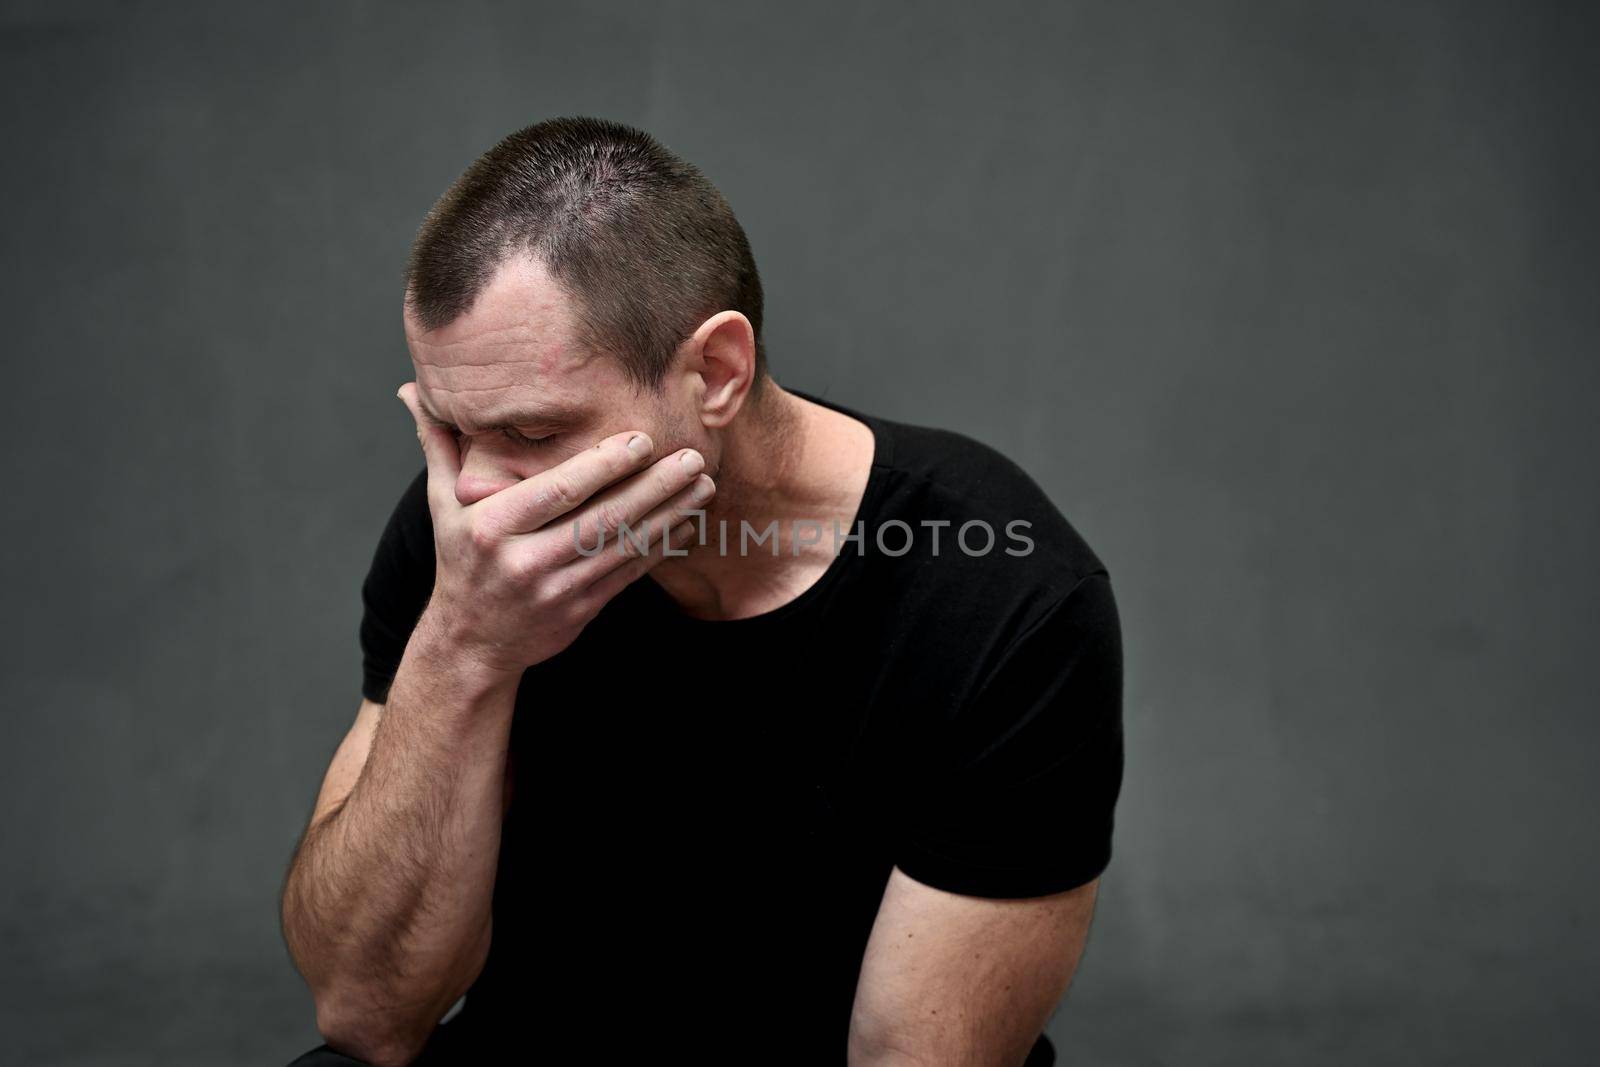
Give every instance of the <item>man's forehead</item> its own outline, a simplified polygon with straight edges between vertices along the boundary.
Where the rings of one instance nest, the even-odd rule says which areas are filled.
[[[444,369],[417,364],[417,395],[424,410],[432,417],[470,433],[513,427],[557,428],[582,423],[606,392],[581,369],[570,373],[541,372],[528,363],[501,361],[490,364]]]
[[[552,359],[572,358],[579,353],[573,335],[570,300],[544,267],[535,260],[519,256],[503,262],[467,311],[434,330],[424,330],[407,305],[404,312],[405,332],[415,358],[436,366],[461,366],[540,356]]]
[[[467,312],[435,330],[423,330],[407,307],[404,317],[407,340],[416,369],[420,399],[431,415],[457,425],[500,425],[501,411],[571,413],[580,409],[594,361],[572,338],[567,299],[538,263],[518,260],[504,264]]]

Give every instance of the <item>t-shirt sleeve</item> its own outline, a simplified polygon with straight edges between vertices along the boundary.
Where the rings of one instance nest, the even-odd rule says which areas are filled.
[[[1103,571],[1084,576],[1067,595],[1012,641],[974,697],[952,721],[937,777],[903,820],[894,860],[905,874],[924,884],[962,894],[999,898],[1042,896],[1081,886],[1103,873],[1111,858],[1113,819],[1123,773],[1121,624],[1108,575]]]
[[[362,658],[362,696],[376,703],[384,703],[411,634],[432,592],[435,564],[431,519],[426,498],[426,470],[410,482],[394,509],[380,537],[361,590],[362,610],[359,635]]]

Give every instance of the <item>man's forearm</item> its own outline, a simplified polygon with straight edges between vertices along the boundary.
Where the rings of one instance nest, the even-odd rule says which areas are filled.
[[[319,1027],[332,1044],[343,1043],[366,1059],[405,1062],[481,970],[490,944],[490,916],[502,823],[507,750],[517,679],[481,668],[456,652],[443,626],[425,612],[408,645],[359,778],[341,805],[318,820],[305,834],[286,883],[283,906],[284,931],[291,952],[316,997]]]

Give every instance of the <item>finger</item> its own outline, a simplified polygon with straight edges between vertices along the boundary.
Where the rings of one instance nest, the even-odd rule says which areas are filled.
[[[634,473],[647,464],[654,447],[650,437],[641,431],[627,431],[612,436],[548,469],[521,481],[479,502],[477,506],[493,513],[495,525],[509,532],[534,532],[584,504],[596,493],[619,479]]]
[[[658,461],[649,468],[595,496],[582,508],[570,513],[550,528],[552,533],[559,525],[561,544],[547,546],[553,562],[566,562],[578,556],[578,545],[588,546],[617,540],[625,527],[637,533],[645,518],[696,484],[704,465],[704,458],[694,449],[682,449]]]
[[[698,538],[699,524],[693,518],[677,524],[666,538],[656,538],[647,553],[630,557],[607,572],[587,588],[582,595],[592,611],[596,612],[631,583],[637,580],[668,558],[679,558]],[[666,549],[670,544],[673,556],[668,557]]]
[[[413,416],[418,437],[424,453],[428,471],[428,493],[430,504],[436,515],[460,507],[455,495],[455,485],[460,472],[459,446],[452,432],[428,414],[421,406],[415,382],[408,382],[401,386],[397,394]]]
[[[610,537],[602,544],[596,535],[580,540],[583,532],[572,523],[565,524],[572,554],[589,557],[568,564],[576,569],[577,583],[581,588],[591,585],[610,571],[629,562],[654,549],[669,532],[686,520],[704,522],[704,509],[715,494],[715,484],[708,475],[700,474],[683,490],[640,520],[630,523],[628,530]]]

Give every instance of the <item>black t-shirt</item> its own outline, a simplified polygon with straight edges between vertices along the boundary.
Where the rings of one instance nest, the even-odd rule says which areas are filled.
[[[503,833],[490,959],[449,1030],[531,1051],[558,1039],[604,1061],[647,1052],[687,1054],[698,1062],[843,1064],[852,999],[865,945],[892,866],[937,889],[986,897],[1035,897],[1083,885],[1107,868],[1122,770],[1122,658],[1118,615],[1106,567],[1031,478],[999,452],[960,434],[875,417],[792,390],[862,421],[875,433],[875,454],[857,520],[822,577],[795,599],[761,616],[724,622],[692,619],[649,577],[613,598],[566,651],[526,672],[518,693],[511,745],[515,792]],[[363,587],[364,696],[381,703],[433,584],[434,552],[423,475],[417,476],[392,514]],[[738,552],[739,530],[729,527],[728,552]]]

